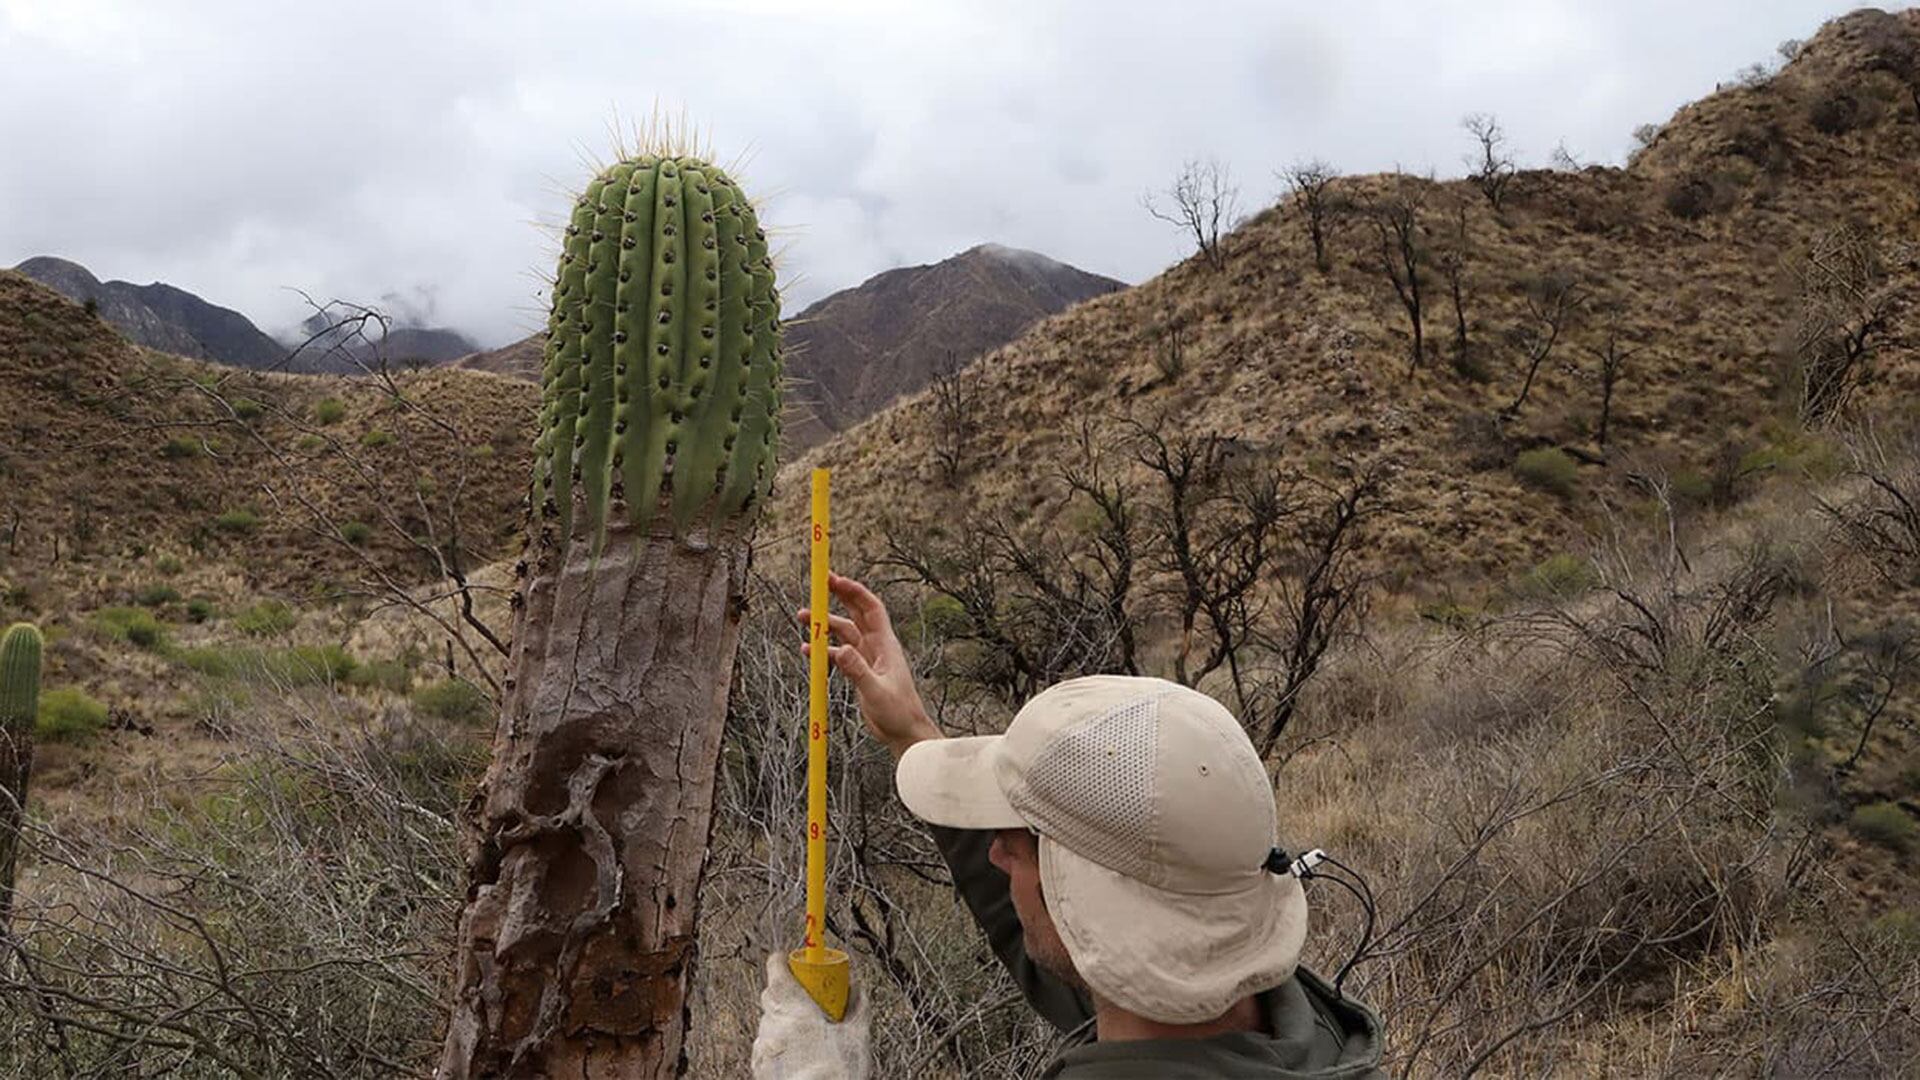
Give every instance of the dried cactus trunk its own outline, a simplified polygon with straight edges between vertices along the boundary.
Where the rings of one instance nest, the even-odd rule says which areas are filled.
[[[15,624],[0,641],[0,932],[8,926],[11,914],[18,846],[18,831],[24,815],[30,777],[43,644],[40,632],[29,624]]]
[[[780,369],[778,303],[764,238],[745,199],[718,169],[686,158],[645,158],[616,164],[591,183],[576,207],[554,289],[532,502],[536,514],[522,583],[507,692],[486,780],[469,811],[470,892],[461,927],[453,1015],[440,1070],[442,1077],[665,1077],[685,1069],[686,1002],[694,965],[700,878],[705,865],[716,766],[741,619],[752,528],[773,477]]]

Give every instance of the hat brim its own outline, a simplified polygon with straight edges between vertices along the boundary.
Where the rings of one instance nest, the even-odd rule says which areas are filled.
[[[1244,997],[1281,985],[1294,975],[1306,934],[1308,914],[1302,883],[1291,875],[1251,874],[1247,888],[1229,893],[1188,894],[1148,885],[1079,855],[1043,837],[1040,847],[1040,870],[1047,908],[1080,976],[1099,995],[1140,1016],[1165,1023],[1200,1023],[1218,1018]]]
[[[927,823],[954,828],[992,830],[1023,827],[1029,823],[1008,801],[996,777],[995,764],[1002,735],[924,740],[912,746],[902,755],[896,770],[896,786],[901,799],[911,813]]]

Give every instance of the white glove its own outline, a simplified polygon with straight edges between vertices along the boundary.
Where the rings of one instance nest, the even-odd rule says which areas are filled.
[[[766,987],[761,996],[761,1017],[751,1056],[753,1080],[867,1080],[870,1068],[868,1005],[858,986],[851,987],[847,1011],[839,1023],[831,1022],[790,972],[785,954],[777,953],[768,958]]]

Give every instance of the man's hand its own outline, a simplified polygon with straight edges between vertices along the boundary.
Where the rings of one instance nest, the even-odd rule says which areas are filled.
[[[902,646],[894,633],[886,607],[875,593],[852,578],[831,574],[828,586],[852,617],[828,614],[828,628],[833,641],[828,650],[830,662],[853,684],[862,719],[897,760],[907,748],[920,741],[943,737],[927,714]],[[801,608],[796,615],[803,628],[810,625],[811,609]],[[802,644],[803,654],[810,656],[810,644]]]
[[[777,953],[767,959],[767,984],[761,996],[761,1016],[751,1054],[752,1080],[864,1080],[870,1075],[869,1012],[862,987],[852,986],[847,1011],[839,1024],[830,1021],[790,972],[786,956]]]

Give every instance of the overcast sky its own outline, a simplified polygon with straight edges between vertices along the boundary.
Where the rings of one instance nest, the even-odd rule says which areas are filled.
[[[1214,154],[1234,171],[1245,212],[1273,199],[1277,167],[1316,155],[1351,173],[1401,167],[1460,174],[1465,112],[1492,111],[1506,124],[1522,164],[1541,164],[1562,139],[1582,160],[1620,163],[1635,125],[1659,120],[1853,4],[1820,0],[1358,0],[1309,2],[780,2],[776,0],[288,4],[261,0],[0,0],[0,267],[40,253],[74,258],[103,278],[169,282],[246,313],[272,333],[297,321],[302,301],[290,290],[390,305],[413,318],[460,328],[492,347],[540,326],[553,246],[541,229],[611,148],[610,126],[663,108],[697,121],[722,164],[735,162],[781,239],[789,310],[890,267],[935,261],[986,240],[1027,248],[1134,283],[1184,254],[1180,236],[1139,209],[1140,193],[1167,181],[1186,157]]]

